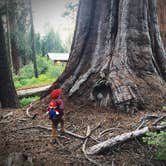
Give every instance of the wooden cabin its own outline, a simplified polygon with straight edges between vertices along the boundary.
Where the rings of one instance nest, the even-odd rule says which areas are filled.
[[[68,61],[69,57],[69,53],[47,53],[47,57],[53,61],[54,61],[54,64],[60,63],[64,63]]]

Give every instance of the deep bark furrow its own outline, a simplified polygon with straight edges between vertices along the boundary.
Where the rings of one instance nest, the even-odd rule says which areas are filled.
[[[75,71],[80,62],[81,58],[80,57],[83,57],[83,53],[87,43],[86,43],[90,29],[91,21],[91,17],[93,10],[93,5],[94,3],[95,2],[86,0],[86,2],[84,2],[81,0],[80,0],[79,7],[78,16],[76,25],[77,29],[75,31],[75,35],[74,39],[76,39],[73,41],[72,48],[70,55],[69,61],[67,65],[66,69],[64,73],[65,77],[65,79],[66,80],[71,76],[70,73]],[[76,78],[70,78],[71,82],[70,84],[72,84]],[[62,78],[64,77],[60,78],[61,83],[62,82],[64,81]],[[79,57],[76,55],[80,55],[81,56]]]
[[[152,39],[153,39],[152,46],[155,60],[157,61],[157,64],[160,64],[158,68],[160,69],[160,72],[163,78],[166,80],[166,54],[164,48],[164,46],[161,39],[160,34],[158,23],[157,15],[154,13],[157,13],[156,8],[156,1],[151,1],[153,2],[149,2],[149,26],[151,30],[150,31]]]

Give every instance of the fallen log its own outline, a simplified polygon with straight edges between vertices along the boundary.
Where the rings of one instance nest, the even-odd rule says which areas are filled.
[[[114,137],[103,142],[97,144],[91,147],[87,150],[86,154],[91,155],[95,155],[101,153],[105,150],[114,146],[120,143],[122,143],[130,139],[142,136],[143,135],[150,131],[158,131],[166,129],[166,125],[162,126],[158,126],[146,127],[143,128],[138,130],[139,129],[126,133],[124,133],[120,135]]]

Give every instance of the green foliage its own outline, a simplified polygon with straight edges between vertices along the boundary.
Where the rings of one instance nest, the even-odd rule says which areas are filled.
[[[60,38],[60,36],[58,32],[55,33],[53,29],[50,29],[43,38],[42,43],[42,54],[44,55],[49,52],[64,52],[64,48],[62,44],[62,42]]]
[[[73,2],[73,0],[69,0],[66,4],[65,7],[65,11],[62,16],[65,17],[70,17],[71,19],[75,19],[76,14],[78,7],[78,0],[74,0]]]
[[[13,40],[17,46],[18,51],[18,55],[22,57],[21,58],[23,62],[23,64],[27,64],[30,61],[31,57],[30,58],[31,53],[30,38],[30,34],[29,27],[30,25],[28,21],[27,21],[29,14],[29,7],[27,3],[29,3],[26,1],[13,0],[9,1],[8,9],[10,30],[10,34],[11,40]]]
[[[35,41],[36,53],[37,55],[42,54],[42,49],[41,51],[42,45],[42,43],[41,38],[39,33],[35,34]]]
[[[162,109],[164,111],[166,111],[166,106],[163,106]]]
[[[166,132],[162,132],[158,133],[154,132],[150,132],[146,134],[146,137],[143,137],[143,141],[149,144],[150,145],[154,145],[157,149],[156,155],[156,159],[161,160],[166,160]]]
[[[38,68],[39,74],[39,78],[35,78],[34,75],[33,69],[33,65],[34,64],[30,63],[22,68],[21,69],[19,75],[17,75],[13,74],[13,77],[16,89],[28,86],[35,85],[45,84],[54,82],[60,75],[63,71],[65,67],[65,66],[60,65],[56,64],[58,65],[53,64],[53,62],[45,57],[38,56],[37,61]]]
[[[65,11],[63,12],[62,17],[64,17],[68,23],[70,27],[70,30],[68,30],[68,37],[65,39],[64,44],[65,50],[66,52],[70,52],[71,47],[74,33],[75,25],[76,21],[76,17],[78,8],[79,1],[77,0],[68,0],[65,5]]]
[[[27,106],[28,105],[34,101],[38,100],[40,97],[36,96],[32,97],[30,97],[21,99],[19,102],[20,106],[23,107]]]

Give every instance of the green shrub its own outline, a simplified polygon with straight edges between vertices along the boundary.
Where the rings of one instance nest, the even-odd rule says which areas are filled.
[[[19,75],[17,75],[13,74],[13,77],[16,89],[25,87],[33,85],[37,85],[51,83],[55,81],[60,75],[63,71],[65,67],[65,65],[58,65],[53,64],[53,62],[45,57],[37,56],[37,64],[38,68],[39,78],[35,78],[34,76],[33,65],[32,63],[25,65],[20,71]]]
[[[164,111],[166,111],[166,106],[163,106],[162,109]]]
[[[19,75],[19,80],[25,79],[29,79],[33,77],[34,73],[33,66],[33,64],[31,63],[26,65],[22,68],[21,69]]]
[[[38,100],[40,97],[36,96],[33,97],[23,98],[19,101],[19,103],[21,107],[24,107],[28,105],[34,101]]]
[[[63,71],[65,67],[66,66],[58,65],[52,65],[51,67],[50,65],[46,74],[48,77],[53,78],[58,78]]]
[[[157,150],[156,154],[155,158],[156,156],[156,159],[161,160],[166,160],[166,132],[162,132],[158,133],[154,132],[149,132],[149,134],[148,132],[144,138],[143,136],[143,141],[149,144],[149,145],[153,145],[155,146]]]
[[[18,89],[22,87],[22,85],[19,81],[15,81],[15,85],[16,89]]]

